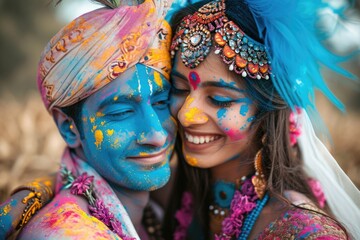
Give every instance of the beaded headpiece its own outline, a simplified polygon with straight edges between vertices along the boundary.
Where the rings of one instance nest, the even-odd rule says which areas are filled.
[[[196,12],[192,15],[185,16],[174,35],[171,47],[171,56],[174,57],[177,50],[181,49],[181,57],[182,61],[186,67],[193,68],[197,67],[206,57],[209,53],[212,46],[212,40],[215,44],[215,54],[220,55],[225,63],[229,66],[229,70],[240,74],[244,77],[248,76],[255,79],[269,79],[271,73],[270,62],[264,45],[252,39],[243,32],[240,27],[226,17],[225,12],[225,4],[224,0],[215,0],[203,6]]]

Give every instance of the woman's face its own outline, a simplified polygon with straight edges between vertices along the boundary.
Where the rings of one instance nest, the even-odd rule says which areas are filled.
[[[250,126],[255,117],[256,107],[252,100],[249,98],[239,76],[231,73],[221,59],[213,53],[209,54],[204,62],[194,69],[187,68],[180,59],[179,54],[176,55],[171,77],[173,90],[171,96],[171,110],[173,115],[177,117],[179,124],[180,135],[183,142],[183,152],[187,163],[193,166],[203,168],[210,168],[231,160],[239,159],[249,147],[250,135],[251,135]]]

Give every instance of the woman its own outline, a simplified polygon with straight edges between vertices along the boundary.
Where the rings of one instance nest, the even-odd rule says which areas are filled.
[[[307,238],[345,239],[350,236],[357,240],[360,230],[355,224],[360,221],[359,192],[337,165],[335,161],[315,135],[308,116],[318,123],[318,118],[313,99],[314,88],[319,88],[337,107],[342,106],[325,85],[319,71],[319,65],[325,65],[339,73],[351,76],[335,65],[340,59],[328,52],[317,40],[315,24],[321,3],[317,1],[228,1],[215,0],[197,8],[185,17],[174,18],[177,28],[174,33],[172,45],[172,54],[174,61],[172,72],[172,112],[179,122],[181,142],[180,151],[181,164],[173,194],[174,198],[166,220],[167,239],[269,239],[281,238],[292,239]],[[325,191],[325,196],[319,188],[319,183],[314,178],[319,180]]]

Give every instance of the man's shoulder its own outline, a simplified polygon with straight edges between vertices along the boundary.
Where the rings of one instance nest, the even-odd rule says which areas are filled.
[[[19,235],[19,239],[119,239],[117,235],[107,228],[105,224],[96,218],[88,214],[81,206],[81,200],[77,197],[65,193],[60,193],[48,204],[35,215],[31,220],[23,229]]]

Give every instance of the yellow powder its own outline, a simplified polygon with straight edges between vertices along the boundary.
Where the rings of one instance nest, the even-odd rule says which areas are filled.
[[[0,218],[1,216],[5,216],[11,211],[12,207],[11,209],[11,204],[10,203],[5,206],[4,207],[2,210],[2,212],[0,212]]]
[[[102,121],[101,124],[103,127],[104,125],[106,122],[107,121]]]
[[[111,145],[113,148],[117,148],[121,146],[120,142],[119,144],[119,139],[117,139],[119,138],[115,139],[114,143]]]
[[[155,71],[154,72],[154,80],[157,85],[161,88],[163,88],[163,83],[159,72]]]
[[[114,130],[113,129],[109,129],[106,131],[108,136],[112,136],[114,132]]]
[[[208,117],[201,112],[198,108],[194,107],[192,108],[190,108],[185,114],[185,122],[188,123],[197,122],[195,121],[206,122],[208,119]]]
[[[115,101],[119,100],[118,99],[118,96],[116,96],[112,99]]]
[[[91,117],[89,118],[91,123],[94,123],[95,121],[95,117]]]
[[[97,117],[101,117],[105,115],[101,112],[97,112],[96,115]]]
[[[100,130],[96,130],[94,135],[95,137],[95,144],[97,148],[101,148],[101,146],[103,139],[103,132]]]
[[[187,155],[185,157],[187,163],[192,166],[196,167],[198,163],[197,159],[191,156]]]

